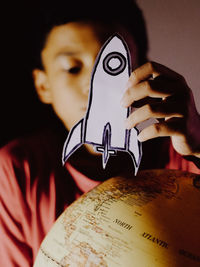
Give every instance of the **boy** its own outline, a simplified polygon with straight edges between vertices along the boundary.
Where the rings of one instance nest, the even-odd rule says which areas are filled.
[[[132,105],[139,107],[126,121],[126,127],[130,128],[150,117],[156,117],[160,122],[143,130],[139,136],[140,141],[151,140],[144,143],[144,155],[140,168],[178,168],[200,173],[193,163],[185,160],[181,155],[190,156],[198,165],[200,157],[200,118],[195,108],[191,92],[184,80],[180,75],[157,63],[145,63],[147,45],[144,25],[141,12],[131,0],[123,1],[123,6],[115,1],[101,1],[101,6],[95,7],[92,1],[79,1],[75,3],[62,2],[56,3],[57,7],[51,7],[49,2],[44,10],[43,19],[46,20],[43,33],[42,23],[40,30],[43,36],[39,50],[40,60],[36,61],[33,76],[37,92],[41,101],[52,106],[55,113],[64,126],[68,130],[84,116],[86,109],[92,68],[96,57],[102,45],[109,36],[117,31],[125,38],[131,49],[133,72],[127,85],[127,89],[121,104],[125,107]],[[131,161],[127,155],[122,153],[117,157],[111,157],[105,171],[101,168],[101,156],[94,154],[90,147],[82,147],[70,158],[65,167],[61,167],[61,156],[63,141],[63,131],[47,130],[33,136],[13,141],[1,150],[1,166],[0,170],[1,184],[0,188],[2,200],[1,213],[2,217],[1,238],[1,266],[31,266],[36,256],[40,243],[58,216],[65,208],[83,193],[88,191],[102,181],[116,175],[121,175],[133,170]],[[160,136],[170,136],[173,146],[162,139],[151,139]],[[162,151],[168,156],[163,158]],[[151,153],[151,161],[147,152]]]

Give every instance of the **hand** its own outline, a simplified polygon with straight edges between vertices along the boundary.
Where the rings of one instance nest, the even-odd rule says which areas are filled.
[[[138,140],[142,142],[160,136],[170,136],[175,150],[182,155],[192,155],[200,158],[200,116],[196,109],[192,92],[186,83],[185,79],[179,74],[160,64],[153,62],[149,62],[133,71],[127,85],[127,89],[122,99],[121,103],[123,107],[138,106],[139,103],[139,108],[132,112],[126,120],[126,128],[130,129],[134,127],[138,124],[150,118],[154,118],[158,119],[158,123],[153,124],[142,130],[138,136]]]

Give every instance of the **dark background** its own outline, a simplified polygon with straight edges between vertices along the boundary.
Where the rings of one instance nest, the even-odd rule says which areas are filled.
[[[1,52],[1,64],[2,68],[1,75],[1,84],[0,95],[1,99],[0,110],[0,118],[1,122],[0,135],[0,147],[12,139],[36,130],[42,126],[44,126],[51,122],[52,113],[47,105],[42,105],[37,98],[34,88],[31,71],[32,69],[30,55],[33,49],[34,44],[32,38],[32,31],[34,20],[37,19],[37,6],[36,2],[22,1],[19,3],[9,3],[1,9],[2,15],[5,13],[2,24],[1,41],[2,45]]]

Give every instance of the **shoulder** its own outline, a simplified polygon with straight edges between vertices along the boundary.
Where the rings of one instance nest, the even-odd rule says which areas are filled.
[[[25,190],[32,190],[34,183],[37,183],[41,188],[48,187],[50,178],[54,180],[56,175],[66,175],[63,171],[61,158],[62,146],[60,143],[62,143],[56,135],[49,131],[45,130],[36,133],[32,135],[17,139],[11,142],[0,149],[0,177],[1,191],[5,189],[11,191],[10,193],[18,187],[25,195]]]
[[[12,141],[0,149],[0,164],[12,162],[12,164],[18,165],[24,161],[28,160],[31,163],[38,164],[42,162],[49,161],[47,162],[56,164],[56,160],[59,160],[60,154],[62,150],[62,146],[58,136],[48,130],[43,130],[35,133],[35,134],[19,138]]]
[[[68,177],[68,173],[63,169],[60,154],[59,139],[53,134],[47,131],[42,131],[30,136],[17,139],[11,142],[0,149],[0,188],[1,206],[2,234],[3,232],[2,243],[3,248],[6,252],[4,258],[14,257],[14,262],[17,261],[16,255],[26,258],[28,254],[33,252],[35,257],[41,241],[55,220],[55,217],[60,214],[64,207],[70,200],[70,194],[67,194],[70,190],[67,183],[69,179],[62,179]]]
[[[56,213],[59,213],[68,202],[72,202],[70,198],[74,198],[73,194],[74,183],[70,175],[62,165],[61,154],[62,148],[59,144],[59,141],[55,135],[47,131],[44,131],[27,137],[16,139],[0,149],[0,194],[5,210],[12,212],[12,217],[15,217],[17,221],[25,220],[23,218],[29,219],[32,212],[38,214],[43,218],[44,214],[48,217],[47,213],[49,212],[49,216],[53,218],[52,222]]]

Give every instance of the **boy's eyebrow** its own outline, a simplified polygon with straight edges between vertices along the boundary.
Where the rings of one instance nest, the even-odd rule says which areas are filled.
[[[61,56],[73,56],[79,54],[79,52],[68,51],[64,51],[62,52],[58,52],[55,56],[55,58],[57,58]]]

